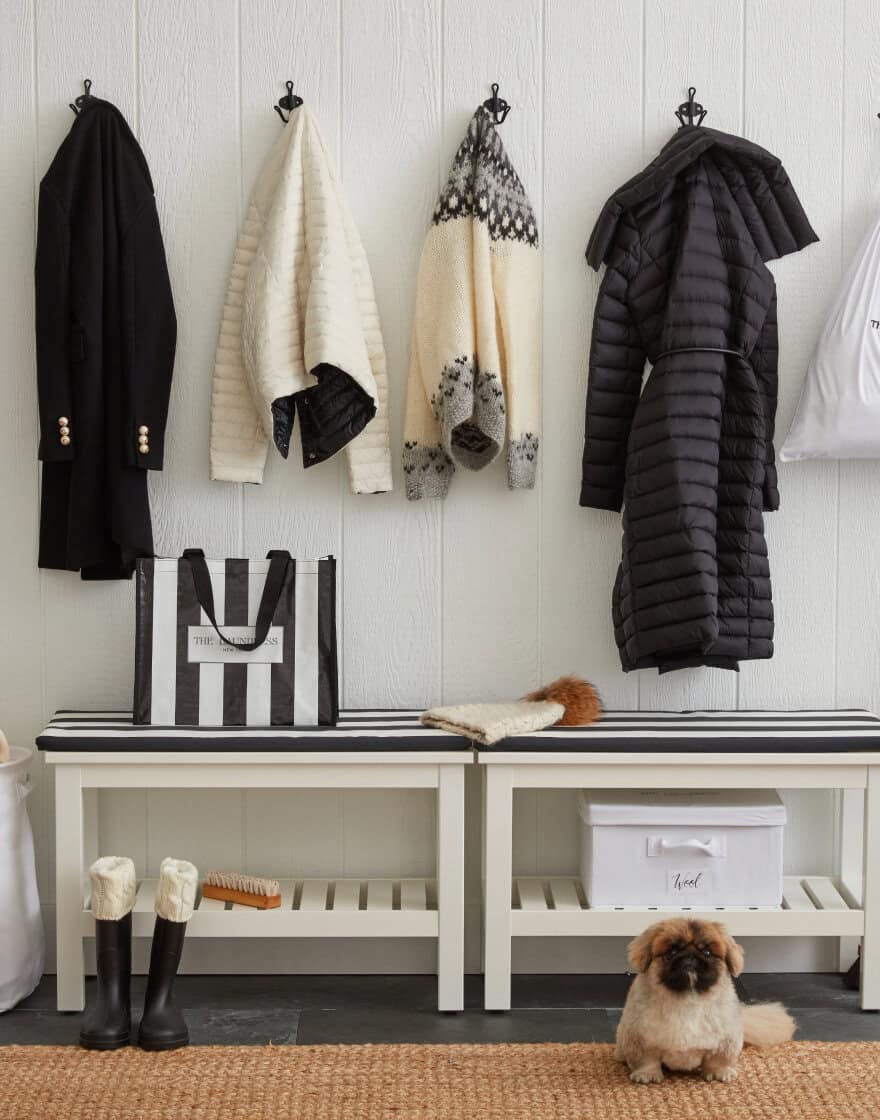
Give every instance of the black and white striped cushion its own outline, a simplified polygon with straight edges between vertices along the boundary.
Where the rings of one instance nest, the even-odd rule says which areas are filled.
[[[607,752],[827,752],[880,749],[880,718],[867,710],[830,711],[645,712],[607,711],[599,722],[589,727],[554,727],[528,735],[513,737],[480,751]],[[469,749],[472,744],[465,738],[420,725],[421,710],[376,710],[343,710],[335,727],[297,728],[194,727],[133,725],[130,712],[59,711],[36,740],[39,749],[58,751],[70,750],[291,751],[347,751]]]
[[[422,710],[349,710],[340,712],[338,725],[307,728],[270,727],[262,728],[234,726],[206,728],[133,724],[130,712],[58,711],[36,740],[39,749],[54,751],[136,751],[239,752],[245,751],[288,752],[327,751],[470,750],[470,740],[440,730],[423,727],[419,720]]]
[[[591,752],[709,752],[713,753],[784,752],[836,752],[880,749],[880,717],[866,710],[640,712],[636,711],[608,711],[592,726],[552,727],[542,731],[509,738],[481,751]]]

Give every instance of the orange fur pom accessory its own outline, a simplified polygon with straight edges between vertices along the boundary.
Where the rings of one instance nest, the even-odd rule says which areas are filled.
[[[524,699],[528,701],[551,701],[562,705],[565,710],[563,717],[557,721],[557,725],[570,726],[582,726],[594,723],[602,714],[603,709],[600,697],[595,689],[588,681],[573,675],[566,675],[542,688],[528,694]]]

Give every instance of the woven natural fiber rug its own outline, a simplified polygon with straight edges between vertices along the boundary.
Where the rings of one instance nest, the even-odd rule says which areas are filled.
[[[876,1120],[880,1115],[880,1043],[795,1042],[764,1051],[748,1050],[740,1060],[738,1080],[730,1084],[708,1084],[693,1075],[674,1075],[658,1086],[633,1086],[607,1044],[202,1047],[154,1055],[132,1048],[102,1055],[70,1047],[12,1047],[0,1049],[0,1117],[4,1120],[345,1120],[620,1120],[780,1120]]]

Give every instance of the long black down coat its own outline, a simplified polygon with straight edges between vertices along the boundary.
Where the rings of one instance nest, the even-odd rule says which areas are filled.
[[[88,99],[41,181],[36,262],[36,332],[42,485],[39,566],[80,571],[84,580],[130,577],[137,557],[153,555],[146,470],[162,468],[166,419],[176,343],[176,320],[150,174],[143,154],[121,113],[106,100]]]
[[[581,505],[612,510],[623,508],[623,555],[613,593],[613,621],[623,669],[655,667],[662,671],[700,665],[736,669],[738,660],[772,657],[773,611],[762,513],[779,505],[773,445],[778,349],[775,282],[765,262],[793,252],[817,240],[780,160],[751,142],[707,128],[686,125],[673,136],[657,158],[607,200],[590,240],[586,258],[595,269],[607,265],[596,308],[591,347]],[[653,368],[641,389],[646,359]]]

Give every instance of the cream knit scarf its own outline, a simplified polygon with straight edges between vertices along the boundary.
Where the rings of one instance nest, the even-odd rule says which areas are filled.
[[[540,423],[540,332],[542,267],[535,216],[518,175],[510,163],[490,115],[482,106],[476,112],[454,159],[450,176],[435,208],[420,262],[407,398],[403,460],[407,498],[445,497],[456,464],[478,471],[493,461],[507,441],[507,476],[510,489],[530,489],[535,485]]]

